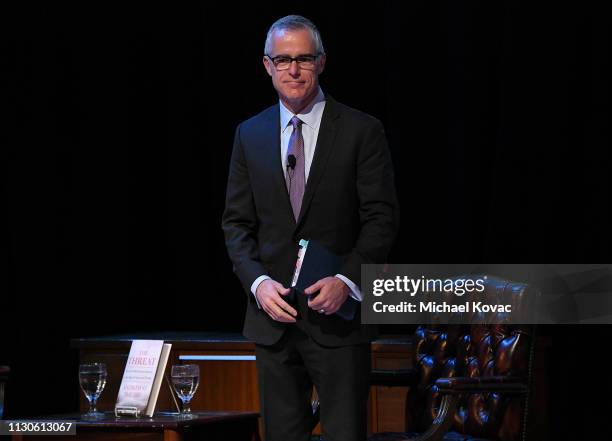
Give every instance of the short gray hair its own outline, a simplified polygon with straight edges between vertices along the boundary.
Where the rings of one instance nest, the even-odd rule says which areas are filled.
[[[264,53],[266,55],[270,55],[272,44],[272,36],[274,32],[282,30],[297,30],[306,29],[310,31],[315,45],[316,54],[324,54],[325,52],[321,36],[317,28],[312,21],[302,16],[296,15],[290,15],[282,18],[273,23],[268,31],[265,44]]]

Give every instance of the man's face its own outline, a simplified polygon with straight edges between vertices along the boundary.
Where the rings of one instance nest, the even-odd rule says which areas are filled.
[[[325,63],[325,54],[316,58],[315,65],[310,69],[301,68],[296,61],[292,62],[287,70],[278,70],[269,58],[265,56],[263,61],[267,72],[271,76],[273,84],[284,104],[296,113],[304,108],[318,92],[318,76],[323,70]],[[272,44],[269,56],[273,58],[280,56],[295,57],[307,55],[316,55],[315,44],[309,30],[305,29],[297,30],[278,30],[272,36]]]

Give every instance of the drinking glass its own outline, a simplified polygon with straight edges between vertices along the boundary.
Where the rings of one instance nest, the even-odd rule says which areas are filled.
[[[84,363],[79,365],[79,380],[80,386],[84,393],[89,403],[89,410],[85,415],[89,417],[99,417],[104,414],[97,412],[96,403],[106,384],[107,378],[107,374],[106,365],[103,363]]]
[[[185,364],[181,365],[173,365],[171,371],[171,381],[174,389],[178,397],[181,399],[182,403],[181,415],[183,418],[187,418],[191,416],[190,402],[198,387],[200,375],[199,370],[199,366],[194,364]]]

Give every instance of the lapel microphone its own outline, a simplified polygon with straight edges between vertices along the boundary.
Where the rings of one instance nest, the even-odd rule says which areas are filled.
[[[287,166],[293,171],[296,165],[296,158],[293,154],[289,154],[287,158]]]
[[[296,159],[295,155],[291,154],[290,153],[287,157],[287,166],[291,171],[292,172],[287,171],[287,176],[289,179],[289,193],[291,193],[292,181],[292,177],[295,170],[296,163]]]

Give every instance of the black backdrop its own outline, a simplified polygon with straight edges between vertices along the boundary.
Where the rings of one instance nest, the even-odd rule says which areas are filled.
[[[231,145],[236,124],[277,100],[261,62],[266,29],[275,19],[292,12],[306,15],[319,25],[328,55],[327,68],[321,78],[323,88],[340,101],[377,116],[385,124],[396,169],[396,179],[402,212],[402,228],[391,258],[395,262],[609,262],[611,241],[609,207],[610,50],[609,17],[604,8],[580,4],[537,5],[532,2],[376,2],[360,6],[350,2],[306,2],[187,4],[116,3],[30,4],[2,6],[2,105],[7,111],[2,119],[2,171],[7,225],[1,241],[6,248],[1,300],[3,339],[0,362],[11,364],[14,373],[8,413],[23,415],[70,410],[76,405],[75,356],[68,343],[70,337],[154,330],[240,330],[245,301],[225,252],[220,224]],[[578,436],[596,411],[592,400],[601,394],[591,379],[606,372],[594,355],[612,334],[607,326],[545,328],[553,338],[557,365],[550,375],[561,386],[552,392],[553,431],[564,436]],[[41,382],[50,382],[43,393],[58,400],[40,399]],[[598,385],[609,391],[609,379]]]

